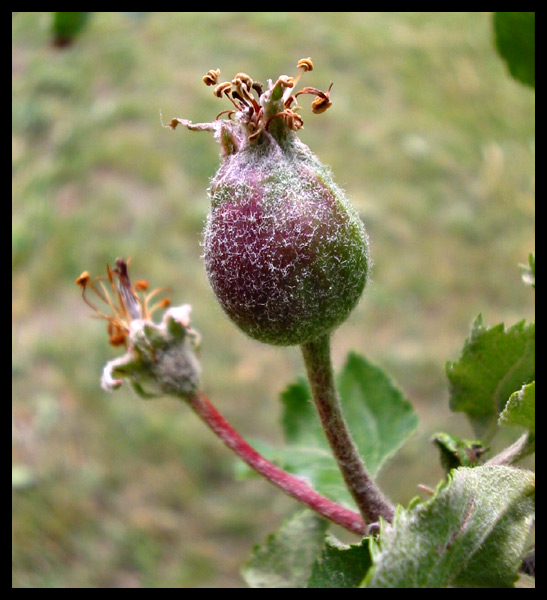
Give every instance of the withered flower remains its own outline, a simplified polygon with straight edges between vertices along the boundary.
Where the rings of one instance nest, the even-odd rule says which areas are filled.
[[[149,398],[169,394],[189,399],[199,389],[200,367],[196,352],[200,336],[190,327],[190,305],[169,308],[164,314],[161,323],[157,324],[152,321],[152,316],[156,311],[170,306],[170,300],[165,298],[151,305],[151,299],[166,288],[158,288],[145,294],[149,286],[145,280],[139,280],[132,284],[128,274],[128,263],[122,259],[117,259],[114,269],[107,265],[107,276],[92,279],[86,270],[75,281],[81,287],[84,300],[99,316],[108,322],[109,342],[115,346],[125,345],[127,351],[124,355],[108,363],[104,368],[101,382],[104,389],[110,391],[121,386],[123,379],[128,379],[133,387],[142,397]],[[89,289],[111,310],[106,312],[96,307],[86,295]]]

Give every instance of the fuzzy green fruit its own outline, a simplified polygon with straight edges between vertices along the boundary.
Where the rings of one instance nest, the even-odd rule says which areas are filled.
[[[293,95],[294,79],[283,76],[264,93],[245,74],[238,74],[231,85],[221,84],[215,88],[222,96],[230,86],[233,101],[241,110],[233,111],[230,119],[195,125],[187,121],[172,120],[171,127],[182,121],[189,129],[212,129],[224,149],[222,163],[210,186],[211,205],[204,234],[204,255],[207,274],[212,288],[223,309],[236,325],[252,338],[275,345],[295,345],[302,344],[333,330],[345,320],[357,303],[366,284],[369,264],[368,243],[364,225],[342,191],[334,182],[329,171],[294,132],[302,126],[302,120],[291,107],[299,93],[315,93],[314,112],[323,112],[330,104],[328,94],[314,88],[306,88]],[[298,66],[312,65],[310,59],[303,59]],[[257,91],[257,100],[251,93]]]

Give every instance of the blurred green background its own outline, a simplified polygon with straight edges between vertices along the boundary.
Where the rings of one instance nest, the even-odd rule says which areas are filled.
[[[379,481],[394,501],[405,503],[417,493],[417,482],[434,486],[442,474],[429,437],[440,428],[462,436],[473,435],[462,416],[449,414],[444,363],[457,358],[474,317],[481,311],[488,325],[534,318],[533,291],[521,284],[519,267],[534,248],[534,91],[512,80],[493,46],[491,13],[92,13],[73,43],[59,48],[52,44],[52,12],[13,14],[12,92],[13,96],[13,587],[241,587],[239,568],[253,546],[294,510],[297,504],[258,479],[235,481],[233,457],[187,408],[170,399],[145,403],[124,389],[110,396],[98,387],[103,364],[118,353],[106,343],[105,324],[91,318],[73,281],[84,269],[97,276],[118,256],[132,257],[132,276],[149,280],[152,286],[171,286],[173,302],[193,304],[193,326],[201,332],[205,390],[237,429],[250,438],[281,444],[278,392],[304,370],[297,349],[267,347],[244,337],[224,316],[210,292],[201,259],[200,235],[208,207],[206,188],[218,165],[219,148],[209,134],[162,128],[159,115],[209,121],[229,105],[215,98],[200,80],[207,70],[219,67],[225,80],[242,70],[261,82],[282,74],[294,75],[297,60],[311,55],[316,68],[302,82],[324,89],[333,81],[331,110],[317,117],[303,101],[301,138],[333,171],[367,224],[374,263],[372,282],[359,306],[334,336],[333,355],[338,368],[351,348],[363,353],[389,371],[420,415],[420,431],[382,473]]]

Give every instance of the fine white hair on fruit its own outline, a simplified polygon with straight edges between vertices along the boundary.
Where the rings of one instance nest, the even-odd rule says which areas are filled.
[[[295,139],[291,152],[283,152],[275,141],[265,144],[258,153],[252,148],[226,156],[210,188],[211,204],[204,235],[205,263],[211,286],[225,312],[245,332],[252,337],[269,343],[283,345],[301,344],[317,335],[332,330],[345,320],[358,301],[365,286],[369,270],[368,241],[364,226],[342,191],[334,182],[329,172],[305,145]]]

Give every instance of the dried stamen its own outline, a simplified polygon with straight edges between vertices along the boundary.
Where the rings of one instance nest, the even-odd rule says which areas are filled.
[[[281,84],[285,87],[290,88],[294,87],[295,83],[295,81],[293,77],[283,75],[278,78],[277,84]]]
[[[237,73],[234,77],[232,84],[237,87],[238,87],[242,84],[246,86],[249,90],[251,89],[253,85],[253,81],[250,76],[245,73]]]
[[[278,118],[282,118],[290,129],[294,131],[301,129],[303,126],[303,119],[295,112],[288,108],[282,111],[271,116],[268,120],[265,127],[267,131],[270,124],[273,119]]]
[[[312,112],[316,114],[320,114],[326,111],[333,103],[329,100],[329,95],[331,88],[333,84],[331,83],[326,93],[324,94],[317,95],[312,104]]]
[[[261,83],[257,82],[253,82],[252,87],[258,95],[259,98],[263,93],[263,86]]]
[[[297,68],[302,70],[294,77],[294,85],[298,82],[304,72],[311,71],[313,70],[313,63],[311,57],[303,58],[299,60],[297,64]]]
[[[219,84],[214,88],[213,92],[216,97],[221,98],[223,94],[226,94],[228,97],[230,92],[232,87],[232,83],[227,81]]]
[[[148,282],[145,280],[137,280],[135,283],[135,290],[138,291],[144,291],[148,290],[149,286]]]
[[[90,275],[88,271],[84,271],[76,280],[76,284],[85,289],[85,288],[87,284],[90,280]]]
[[[298,72],[295,76],[281,75],[273,84],[270,80],[266,93],[263,93],[263,85],[255,81],[246,73],[238,71],[231,81],[218,82],[220,74],[220,69],[210,69],[203,78],[204,83],[209,86],[215,86],[212,93],[219,98],[228,97],[234,108],[220,111],[214,120],[218,120],[223,116],[240,122],[246,129],[247,139],[252,142],[258,139],[263,131],[268,131],[273,119],[281,118],[288,128],[293,131],[297,131],[303,127],[303,118],[296,112],[299,108],[297,98],[300,94],[313,94],[315,97],[312,103],[312,113],[320,114],[328,109],[332,104],[329,97],[332,83],[326,92],[314,87],[305,87],[296,92],[296,84],[304,73],[313,70],[314,66],[311,57],[303,57],[297,63]],[[190,129],[210,130],[217,131],[212,123],[195,125],[188,121],[174,118],[169,125],[173,130],[180,122]],[[271,109],[265,107],[273,105],[279,111],[277,101],[285,109],[273,115]],[[125,300],[131,308],[131,297]]]
[[[216,116],[215,120],[217,120],[224,114],[228,114],[228,117],[231,118],[233,114],[235,114],[237,111],[233,109],[227,109],[222,111]]]
[[[249,141],[253,141],[257,139],[260,135],[264,129],[264,127],[263,123],[257,124],[253,122],[252,122],[248,124],[248,130],[250,134],[248,137]]]
[[[329,98],[330,93],[333,83],[331,83],[326,93],[314,87],[307,87],[303,88],[294,94],[294,98],[302,94],[313,94],[317,96],[312,103],[312,111],[316,114],[320,114],[328,109],[332,104]]]
[[[157,302],[149,308],[150,300],[159,293],[166,291],[166,288],[158,288],[141,297],[137,292],[146,292],[149,287],[147,280],[138,280],[133,287],[128,274],[128,261],[117,259],[116,266],[112,269],[107,264],[107,276],[96,277],[93,281],[88,272],[84,271],[75,281],[82,289],[82,295],[84,302],[94,310],[98,316],[108,321],[108,327],[109,343],[114,346],[125,344],[130,331],[130,322],[136,319],[151,320],[152,314],[158,309],[168,307],[171,302],[169,298],[165,298]],[[109,307],[111,314],[107,314],[95,306],[88,298],[86,293],[89,288],[99,299]],[[107,280],[109,287],[104,284]]]
[[[215,85],[217,82],[220,75],[220,69],[215,69],[217,70],[209,70],[205,76],[203,78],[203,82],[208,86]]]
[[[299,60],[297,64],[297,68],[299,68],[303,69],[303,72],[312,71],[313,69],[313,63],[311,57],[306,57],[308,58],[303,58]]]

